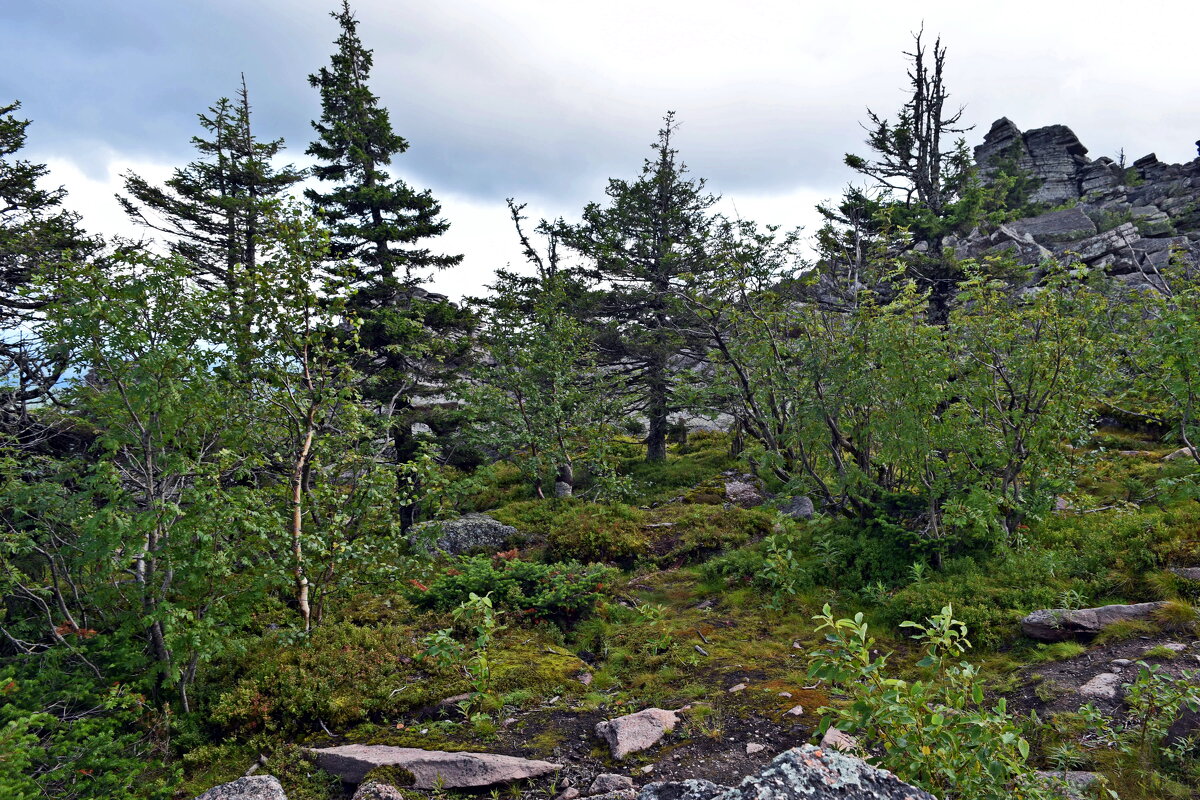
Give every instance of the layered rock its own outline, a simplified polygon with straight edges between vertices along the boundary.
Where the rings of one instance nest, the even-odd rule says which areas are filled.
[[[1021,132],[1011,120],[998,119],[975,151],[975,160],[985,181],[1002,169],[1024,171],[1039,182],[1030,201],[1070,207],[1002,225],[994,230],[976,231],[960,239],[950,237],[946,242],[959,258],[981,258],[1010,252],[1021,264],[1038,265],[1052,258],[1064,262],[1078,261],[1105,270],[1121,283],[1139,288],[1162,286],[1161,272],[1175,256],[1200,264],[1200,158],[1186,164],[1163,164],[1153,153],[1136,160],[1128,170],[1107,157],[1090,160],[1084,147],[1069,128],[1059,125]]]

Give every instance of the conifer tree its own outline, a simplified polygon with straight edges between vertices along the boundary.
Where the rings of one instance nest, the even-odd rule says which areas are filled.
[[[290,165],[277,168],[271,162],[283,150],[283,140],[260,141],[253,133],[248,93],[244,77],[235,102],[223,97],[198,118],[205,133],[192,139],[199,158],[178,170],[163,186],[156,186],[130,171],[125,177],[126,196],[117,198],[133,220],[168,237],[170,249],[193,266],[194,276],[202,285],[222,284],[226,291],[229,319],[234,330],[246,331],[254,302],[253,289],[261,245],[260,231],[269,203],[303,178],[303,173]]]
[[[331,232],[330,258],[357,263],[349,306],[361,319],[360,344],[365,360],[359,367],[367,377],[366,395],[393,417],[394,456],[398,464],[410,462],[420,447],[411,427],[418,422],[435,425],[436,421],[415,400],[442,391],[456,363],[468,351],[471,315],[419,286],[431,271],[459,265],[463,256],[436,254],[424,243],[448,230],[449,223],[440,217],[441,206],[428,190],[418,191],[386,171],[393,158],[407,151],[408,141],[394,132],[388,112],[368,85],[374,56],[358,36],[358,23],[348,2],[343,0],[340,10],[330,13],[341,28],[330,64],[308,77],[311,85],[320,91],[322,116],[312,124],[318,136],[306,152],[319,160],[312,174],[331,188],[307,190],[306,195]],[[406,524],[415,520],[420,509],[402,502],[402,515]],[[403,476],[398,496],[411,497],[418,494]]]
[[[668,112],[653,148],[655,155],[645,161],[641,174],[634,182],[611,178],[606,193],[611,201],[606,207],[594,202],[584,209],[582,223],[561,229],[562,243],[588,259],[586,274],[605,288],[592,315],[603,355],[609,366],[626,375],[636,393],[631,407],[647,417],[647,461],[664,461],[669,415],[679,409],[674,397],[683,359],[695,342],[683,321],[688,312],[677,296],[682,280],[693,281],[711,270],[707,249],[715,221],[709,210],[718,199],[704,191],[704,179],[691,180],[671,141],[677,127],[673,112]]]

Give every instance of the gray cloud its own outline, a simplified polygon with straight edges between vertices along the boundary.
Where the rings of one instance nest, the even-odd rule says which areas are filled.
[[[601,191],[605,177],[635,175],[666,109],[676,109],[683,124],[678,140],[685,160],[717,190],[731,195],[834,191],[850,177],[840,160],[846,150],[861,150],[863,107],[890,113],[902,100],[908,32],[921,21],[906,3],[811,4],[754,0],[738,4],[676,0],[567,3],[544,0],[457,0],[442,2],[358,0],[362,36],[377,55],[373,87],[391,110],[394,126],[413,145],[397,167],[414,181],[483,202],[517,194],[569,212]],[[293,157],[301,157],[319,104],[305,77],[327,61],[337,29],[327,13],[334,0],[160,0],[47,0],[10,5],[0,37],[0,98],[19,97],[35,124],[31,154],[72,161],[90,175],[101,175],[113,157],[178,164],[190,158],[196,113],[236,89],[239,71],[247,72],[261,135],[286,137]],[[1132,19],[1123,3],[1092,4],[1087,22],[1065,4],[1023,1],[989,7],[939,1],[921,5],[930,32],[941,31],[950,48],[948,80],[977,129],[967,137],[977,142],[993,118],[1006,114],[1025,128],[1060,122],[1071,125],[1096,156],[1125,148],[1131,158],[1155,149],[1163,159],[1189,160],[1200,126],[1194,99],[1194,33],[1200,14],[1189,5],[1149,0]]]

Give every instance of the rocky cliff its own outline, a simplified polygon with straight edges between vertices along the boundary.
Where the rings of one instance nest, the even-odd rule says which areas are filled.
[[[1138,159],[1128,168],[1106,156],[1091,161],[1086,148],[1068,126],[1058,125],[1023,132],[1011,121],[1004,117],[994,123],[973,155],[986,182],[1003,170],[1017,170],[1035,178],[1036,186],[1029,201],[1054,208],[1039,215],[998,226],[994,231],[977,229],[961,239],[950,238],[946,242],[959,258],[979,258],[1011,251],[1024,264],[1038,264],[1048,259],[1078,260],[1095,267],[1102,267],[1119,281],[1133,286],[1152,286],[1161,282],[1159,272],[1174,255],[1200,265],[1200,157],[1186,164],[1164,164],[1153,153]]]

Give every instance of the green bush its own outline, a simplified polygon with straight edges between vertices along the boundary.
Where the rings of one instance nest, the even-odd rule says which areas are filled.
[[[837,708],[821,708],[823,732],[833,725],[858,736],[865,750],[879,754],[873,763],[945,800],[1008,800],[1012,798],[1050,798],[1050,791],[1036,786],[1036,773],[1028,760],[1030,748],[1016,719],[1009,714],[1003,699],[988,707],[978,669],[958,658],[970,647],[964,624],[954,619],[948,606],[928,620],[927,626],[905,621],[902,626],[914,628],[924,656],[917,666],[925,672],[922,679],[909,681],[896,678],[889,669],[889,656],[874,653],[875,638],[870,637],[861,613],[853,619],[835,619],[826,604],[817,631],[826,631],[827,648],[813,654],[811,677],[823,679],[847,695],[849,702]]]
[[[558,560],[576,560],[584,562],[618,562],[629,563],[647,553],[647,540],[642,530],[645,514],[640,510],[621,503],[592,503],[575,499],[513,503],[492,513],[495,518],[523,532],[545,540],[550,558]]]
[[[551,564],[478,556],[458,558],[426,587],[415,586],[408,594],[416,607],[440,611],[450,611],[469,600],[472,593],[482,597],[490,594],[495,607],[512,613],[511,619],[521,619],[532,622],[549,621],[565,627],[592,612],[617,576],[616,570],[598,565],[585,566],[575,561]]]
[[[73,672],[44,657],[25,670],[10,666],[0,669],[0,796],[8,800],[31,800],[44,797],[106,800],[169,799],[178,777],[177,768],[166,763],[168,717],[154,709],[139,693],[121,685],[106,685],[81,668]]]

